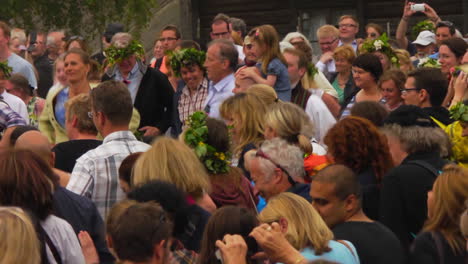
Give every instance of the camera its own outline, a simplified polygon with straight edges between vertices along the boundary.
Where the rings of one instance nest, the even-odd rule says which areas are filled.
[[[424,4],[412,4],[410,7],[412,11],[419,12],[425,11],[425,7]]]

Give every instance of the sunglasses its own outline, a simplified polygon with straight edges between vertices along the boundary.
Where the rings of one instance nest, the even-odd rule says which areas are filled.
[[[278,168],[280,169],[287,175],[289,183],[292,185],[295,185],[296,183],[293,178],[292,178],[287,170],[276,162],[271,159],[271,157],[270,157],[260,149],[258,149],[255,156],[263,158],[269,161]]]

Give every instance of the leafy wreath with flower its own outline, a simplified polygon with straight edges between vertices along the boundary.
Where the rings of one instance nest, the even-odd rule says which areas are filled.
[[[187,145],[192,148],[197,156],[204,165],[207,170],[211,173],[216,174],[228,173],[230,168],[231,152],[219,152],[212,146],[206,143],[208,139],[208,129],[206,122],[207,114],[201,111],[197,111],[190,116],[188,120],[188,127],[185,132],[184,139]]]
[[[419,60],[419,62],[417,66],[419,68],[423,67],[430,68],[441,68],[441,66],[440,62],[436,59],[431,58],[427,57]]]
[[[468,105],[466,105],[462,102],[457,103],[457,104],[450,108],[450,116],[453,120],[457,121],[468,122]]]
[[[416,39],[420,32],[425,31],[429,31],[434,32],[435,30],[434,24],[432,21],[428,20],[423,20],[415,25],[412,29],[412,35],[413,39]]]
[[[396,54],[391,46],[388,41],[390,40],[388,38],[385,32],[379,38],[372,40],[368,40],[363,43],[361,49],[361,51],[365,52],[370,53],[378,51],[384,53],[389,59],[392,64],[398,67],[399,67],[399,60]]]
[[[139,41],[136,40],[132,40],[128,46],[124,48],[119,48],[112,45],[106,49],[105,50],[104,52],[107,58],[107,59],[109,66],[112,66],[116,64],[133,55],[135,55],[139,58],[143,58],[145,51],[142,45]]]
[[[9,66],[7,62],[6,61],[4,62],[0,62],[0,71],[2,71],[4,75],[4,77],[8,78],[10,77],[13,70],[13,68]]]
[[[180,71],[182,67],[186,67],[194,65],[198,65],[203,71],[203,65],[206,57],[206,53],[204,51],[200,51],[194,48],[187,49],[183,49],[178,51],[170,52],[168,53],[168,57],[170,61],[170,65],[174,73],[178,77],[182,76],[181,75]]]

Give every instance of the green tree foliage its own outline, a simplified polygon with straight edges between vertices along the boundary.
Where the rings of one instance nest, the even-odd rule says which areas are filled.
[[[107,23],[118,21],[131,28],[133,32],[137,35],[147,26],[152,16],[152,12],[157,4],[157,0],[1,0],[0,9],[0,20],[9,21],[15,26],[31,30],[37,30],[66,29],[75,34],[81,34],[87,37],[93,36],[97,33],[103,32]]]

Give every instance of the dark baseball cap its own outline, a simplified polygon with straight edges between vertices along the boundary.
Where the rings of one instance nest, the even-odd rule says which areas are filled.
[[[120,23],[111,23],[109,24],[108,24],[104,33],[104,37],[110,41],[110,40],[115,34],[120,32],[124,32],[124,25]]]

